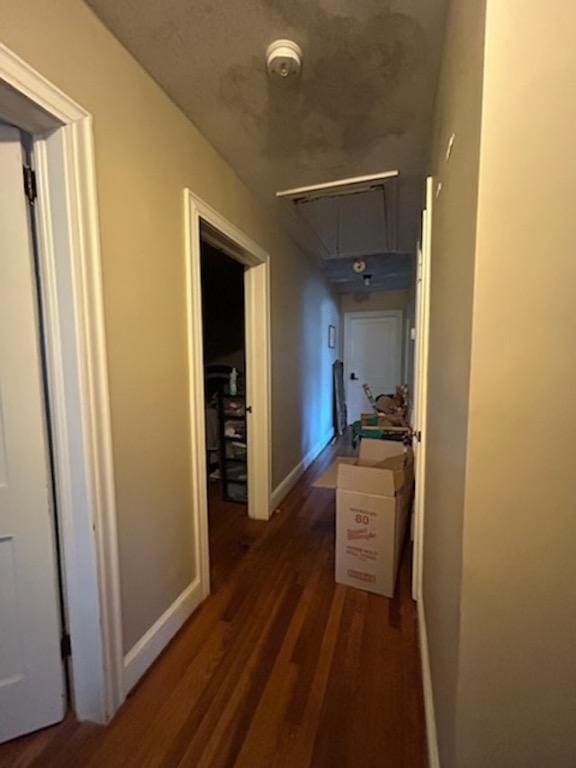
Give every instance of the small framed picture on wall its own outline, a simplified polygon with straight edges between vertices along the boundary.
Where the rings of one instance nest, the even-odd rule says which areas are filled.
[[[336,327],[333,325],[329,325],[328,332],[328,347],[333,350],[336,346]]]

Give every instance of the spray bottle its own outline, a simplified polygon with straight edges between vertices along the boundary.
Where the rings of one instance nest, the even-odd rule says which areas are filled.
[[[229,386],[230,396],[237,396],[237,387],[238,371],[234,366],[230,374]]]

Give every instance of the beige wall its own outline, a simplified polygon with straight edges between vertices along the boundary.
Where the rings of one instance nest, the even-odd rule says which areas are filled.
[[[336,302],[316,270],[279,231],[274,216],[256,201],[225,162],[80,0],[0,0],[0,39],[93,114],[101,229],[105,309],[110,377],[114,457],[116,474],[125,649],[129,649],[164,611],[193,577],[190,488],[187,384],[182,194],[186,185],[271,252],[272,309],[274,457],[273,476],[277,483],[325,433],[331,422],[331,406],[325,402],[331,392],[324,387],[329,358],[323,342],[328,319],[340,317]],[[304,369],[293,366],[302,338],[309,339]],[[318,406],[303,429],[300,424],[305,401]]]
[[[473,0],[452,3],[437,114],[438,139],[433,171],[444,186],[435,205],[432,274],[432,322],[424,579],[425,609],[442,768],[541,768],[572,768],[576,753],[576,692],[574,584],[576,580],[576,483],[572,453],[576,427],[574,342],[576,331],[574,304],[576,223],[572,201],[576,180],[576,155],[573,148],[576,119],[576,63],[572,35],[576,22],[576,7],[571,0],[557,0],[552,6],[487,0],[485,55],[482,63],[482,8]],[[442,159],[446,139],[454,130],[457,136],[451,161]]]
[[[340,297],[340,306],[342,313],[346,312],[369,311],[402,310],[406,311],[409,305],[410,299],[410,291],[398,290],[400,291],[378,291],[369,293],[343,294]]]
[[[454,0],[450,8],[436,109],[432,170],[436,183],[442,182],[442,192],[433,203],[432,240],[430,347],[429,358],[426,494],[423,577],[424,601],[440,751],[443,766],[455,766],[453,761],[459,649],[460,595],[467,437],[469,374],[480,129],[484,2],[480,0]],[[452,132],[457,134],[450,162],[444,160],[447,143]]]
[[[472,351],[462,610],[460,690],[458,720],[457,765],[469,768],[542,768],[573,768],[576,764],[576,478],[574,455],[576,428],[576,365],[574,352],[576,337],[576,219],[573,200],[576,187],[576,56],[575,52],[576,4],[571,0],[556,0],[551,4],[488,0],[485,74]]]
[[[291,258],[284,269],[272,270],[272,279],[274,343],[272,351],[272,380],[274,396],[273,429],[274,433],[273,452],[274,484],[278,484],[311,449],[326,441],[333,427],[332,378],[332,364],[338,356],[338,349],[328,349],[328,326],[333,325],[339,330],[340,314],[335,298],[327,289],[324,279],[315,266],[305,259]],[[289,445],[295,447],[289,456],[285,447]]]

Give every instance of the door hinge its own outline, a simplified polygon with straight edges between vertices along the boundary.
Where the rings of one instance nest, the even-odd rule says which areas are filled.
[[[23,166],[23,175],[25,195],[30,204],[33,204],[37,198],[37,187],[35,171],[29,166]]]
[[[61,650],[61,655],[62,659],[70,658],[72,654],[71,641],[70,635],[67,633],[63,633],[60,644]]]
[[[420,430],[414,432],[414,436],[416,440],[416,441],[420,443],[422,440],[422,434]]]

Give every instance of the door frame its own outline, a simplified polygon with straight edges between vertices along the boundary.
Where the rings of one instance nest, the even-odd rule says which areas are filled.
[[[78,719],[107,724],[124,699],[122,680],[122,636],[115,493],[103,303],[92,116],[4,45],[0,44],[0,115],[33,136],[38,191],[37,220],[48,385],[55,460],[54,467],[58,524],[61,537],[61,575],[72,653],[69,664],[73,709]]]
[[[427,404],[429,356],[430,299],[431,245],[431,232],[433,197],[433,179],[429,176],[426,181],[426,207],[422,214],[422,243],[418,250],[417,298],[416,315],[416,328],[414,374],[415,386],[414,391],[413,444],[415,463],[414,527],[412,588],[412,598],[417,601],[422,599],[425,498]]]
[[[194,515],[204,597],[209,594],[208,502],[207,497],[203,339],[201,272],[201,223],[204,222],[229,244],[228,254],[247,267],[244,274],[245,308],[245,333],[247,404],[253,406],[249,418],[248,463],[248,501],[250,517],[268,521],[271,511],[271,397],[270,354],[270,256],[259,245],[187,188],[184,194],[186,233],[186,287],[187,295],[191,454]]]
[[[350,371],[348,349],[348,345],[350,337],[350,326],[352,321],[356,319],[377,318],[382,318],[393,317],[398,318],[400,325],[400,374],[402,377],[403,371],[403,360],[404,350],[403,341],[404,327],[403,320],[404,314],[403,310],[368,310],[364,311],[344,312],[344,339],[343,350],[344,376],[346,384],[346,402],[350,403],[349,391]]]

